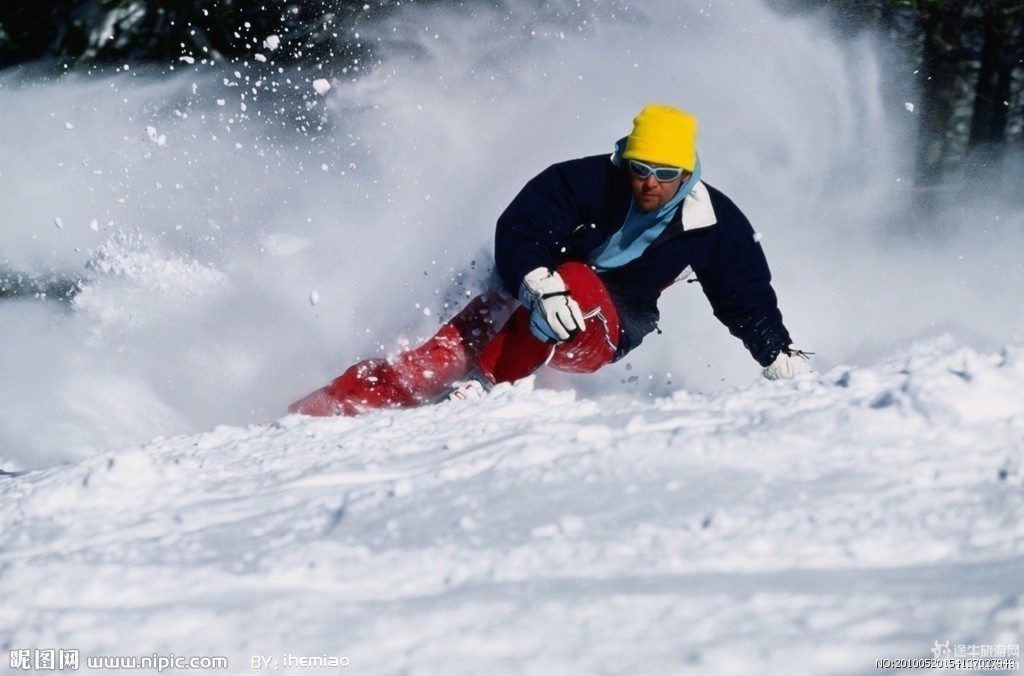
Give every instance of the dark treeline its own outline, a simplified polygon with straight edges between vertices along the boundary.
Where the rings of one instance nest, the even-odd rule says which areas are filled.
[[[411,0],[268,0],[177,0],[168,3],[149,0],[35,0],[9,3],[0,8],[0,68],[36,61],[49,61],[64,69],[85,64],[142,63],[169,64],[184,56],[201,60],[228,60],[251,55],[268,35],[280,35],[283,52],[274,55],[277,62],[347,58],[370,51],[356,37],[360,26]]]
[[[147,0],[37,0],[4,4],[0,11],[0,69],[30,62],[49,62],[61,70],[103,63],[172,63],[184,57],[205,62],[243,58],[259,49],[267,35],[281,35],[282,50],[274,56],[276,62],[347,63],[372,56],[372,47],[359,42],[359,27],[404,4],[430,0],[241,0],[154,2]],[[1024,0],[767,0],[775,10],[792,13],[824,13],[842,34],[871,29],[886,37],[916,74],[919,133],[916,155],[916,183],[924,187],[939,185],[948,169],[955,166],[1001,166],[1003,159],[1016,157],[1024,165]]]

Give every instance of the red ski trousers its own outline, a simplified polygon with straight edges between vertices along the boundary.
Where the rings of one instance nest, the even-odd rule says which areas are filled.
[[[510,382],[526,377],[545,364],[563,372],[578,373],[594,372],[614,359],[619,333],[618,314],[604,285],[593,270],[583,263],[565,263],[557,269],[584,314],[584,330],[569,340],[556,344],[546,343],[536,338],[530,330],[530,310],[502,293],[486,293],[476,297],[432,337],[421,345],[390,360],[370,359],[357,363],[327,386],[292,405],[289,412],[313,415],[355,415],[367,410],[390,407],[408,407],[435,401],[474,368],[493,383]]]

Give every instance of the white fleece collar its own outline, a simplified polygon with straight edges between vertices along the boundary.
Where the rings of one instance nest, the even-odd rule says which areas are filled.
[[[707,188],[702,181],[698,181],[683,201],[681,218],[683,230],[688,231],[712,226],[718,221]]]

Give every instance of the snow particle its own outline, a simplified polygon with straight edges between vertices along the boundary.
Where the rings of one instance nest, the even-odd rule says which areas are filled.
[[[162,147],[166,145],[166,136],[158,133],[154,126],[147,126],[145,130],[148,138],[151,141]]]
[[[908,112],[914,112],[915,107],[913,103],[911,102],[905,102],[905,107]]]
[[[318,292],[314,290],[310,293],[309,297],[309,301],[310,305],[314,307],[318,305],[320,301],[320,297]]]
[[[314,89],[317,93],[321,95],[325,95],[331,89],[331,85],[328,80],[323,78],[315,79],[312,84]]]

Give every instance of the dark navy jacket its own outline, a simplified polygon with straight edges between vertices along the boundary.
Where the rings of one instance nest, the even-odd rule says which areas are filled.
[[[619,268],[597,272],[610,293],[620,315],[620,336],[617,359],[633,349],[657,326],[659,315],[657,302],[664,288],[694,272],[716,316],[745,346],[762,366],[768,366],[791,339],[782,321],[767,262],[750,223],[728,196],[699,181],[661,236],[640,257]],[[607,154],[556,163],[528,182],[498,219],[495,242],[496,267],[507,292],[517,297],[524,275],[542,265],[553,269],[567,261],[587,262],[593,252],[624,224],[632,199],[628,175]]]

